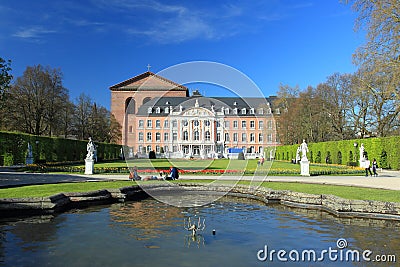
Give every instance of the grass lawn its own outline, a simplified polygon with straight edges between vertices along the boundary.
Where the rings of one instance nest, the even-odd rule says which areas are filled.
[[[276,182],[263,182],[262,186],[276,190],[288,190],[312,194],[326,194],[333,195],[347,199],[372,200],[394,202],[400,202],[400,195],[398,191],[355,187],[330,185],[311,184]],[[71,183],[52,184],[42,185],[35,185],[11,188],[0,189],[0,198],[13,198],[36,197],[46,197],[65,192],[86,192],[103,189],[114,188],[120,188],[136,184],[135,182],[127,181],[114,181],[110,182],[93,182]],[[194,182],[202,182],[207,183],[210,181],[200,180],[179,180],[180,183],[185,182],[193,183]],[[240,184],[248,184],[249,182],[245,181],[241,181]],[[229,183],[229,181],[223,181],[223,183]]]

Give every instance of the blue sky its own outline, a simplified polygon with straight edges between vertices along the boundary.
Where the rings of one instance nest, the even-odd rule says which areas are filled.
[[[83,92],[88,95],[96,102],[108,108],[110,104],[110,86],[146,71],[148,63],[155,73],[173,65],[190,61],[214,61],[228,65],[242,72],[255,82],[266,96],[275,95],[280,84],[299,85],[302,89],[310,85],[314,86],[325,81],[326,77],[336,72],[351,73],[357,68],[352,64],[352,54],[364,41],[362,33],[353,32],[355,15],[349,5],[341,4],[339,0],[270,0],[258,1],[248,0],[226,1],[173,1],[155,0],[147,1],[125,0],[59,0],[55,1],[41,0],[1,0],[0,5],[0,57],[12,60],[12,74],[16,77],[21,76],[26,67],[39,64],[61,69],[64,76],[63,85],[70,90],[71,100]],[[204,85],[200,90],[208,96],[221,96],[225,93]]]

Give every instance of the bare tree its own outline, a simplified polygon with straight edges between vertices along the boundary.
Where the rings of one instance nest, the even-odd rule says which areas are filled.
[[[16,82],[11,88],[9,92],[9,100],[7,104],[9,112],[10,126],[17,130],[37,135],[41,135],[45,134],[50,135],[55,131],[58,126],[59,118],[63,112],[63,107],[62,103],[68,99],[68,91],[62,85],[62,73],[58,70],[38,65],[31,67],[27,67],[22,76],[17,78]]]

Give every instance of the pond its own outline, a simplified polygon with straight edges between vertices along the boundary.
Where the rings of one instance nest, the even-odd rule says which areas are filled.
[[[153,199],[93,207],[80,210],[72,210],[54,217],[46,216],[0,222],[0,266],[293,266],[375,266],[377,257],[390,262],[378,266],[395,266],[394,258],[400,249],[400,226],[399,222],[367,219],[340,219],[321,211],[292,208],[281,205],[268,205],[254,200],[226,196],[210,204],[201,207],[179,208],[165,204]],[[194,237],[184,227],[184,222],[190,217],[192,222],[205,219],[205,228]]]

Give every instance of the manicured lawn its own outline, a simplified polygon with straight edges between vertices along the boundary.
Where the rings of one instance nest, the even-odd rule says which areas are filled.
[[[136,185],[136,183],[131,181],[114,181],[110,182],[104,181],[106,182],[89,182],[67,183],[52,184],[38,185],[33,185],[20,187],[0,189],[0,198],[13,198],[36,197],[47,197],[61,193],[70,192],[86,192],[104,189],[110,189],[126,187],[132,185]]]
[[[274,182],[263,182],[262,186],[276,190],[288,190],[312,194],[328,194],[348,199],[371,200],[394,202],[400,202],[400,195],[398,191],[344,186],[296,183]],[[115,181],[111,182],[94,182],[72,183],[68,183],[41,185],[35,185],[12,188],[0,189],[0,198],[13,198],[36,197],[46,197],[65,192],[86,192],[103,189],[114,188],[120,188],[136,184],[135,182],[127,181]],[[178,183],[186,182],[190,183],[199,182],[209,183],[210,181],[200,180],[179,180]],[[240,184],[249,184],[249,181],[241,181]],[[222,183],[229,183],[229,181],[219,181]]]

